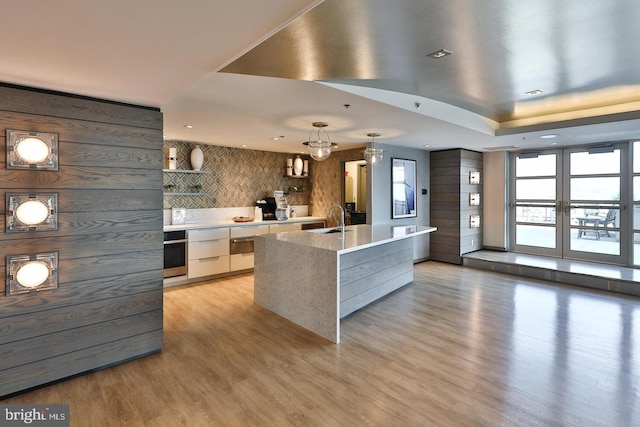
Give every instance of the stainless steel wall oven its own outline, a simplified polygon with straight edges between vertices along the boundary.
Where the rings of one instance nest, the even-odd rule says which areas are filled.
[[[164,278],[186,275],[187,273],[187,245],[186,230],[176,231],[164,232]]]

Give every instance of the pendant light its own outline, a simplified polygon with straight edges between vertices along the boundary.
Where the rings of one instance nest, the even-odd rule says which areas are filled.
[[[376,137],[380,137],[382,135],[379,133],[367,133],[367,136],[371,138],[371,141],[368,142],[365,151],[364,149],[364,154],[365,160],[369,163],[373,165],[380,162],[383,157],[383,149],[376,147],[375,140]]]
[[[309,155],[316,161],[322,161],[326,159],[330,156],[332,147],[338,145],[331,142],[328,132],[324,128],[328,126],[328,123],[324,122],[313,122],[312,126],[317,129],[317,134],[315,139],[311,139],[314,131],[315,130],[311,130],[309,136],[308,141],[302,143],[308,146]],[[322,131],[325,135],[325,140],[320,136]]]

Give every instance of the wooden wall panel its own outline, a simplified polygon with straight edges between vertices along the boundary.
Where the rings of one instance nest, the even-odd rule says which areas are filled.
[[[81,188],[102,189],[147,189],[151,190],[162,187],[162,173],[154,171],[150,174],[146,169],[121,169],[100,167],[62,166],[59,171],[41,171],[37,172],[26,170],[4,170],[3,175],[3,186],[5,190],[17,190],[25,188],[36,188],[42,191],[48,190]]]
[[[162,290],[154,290],[149,292],[87,303],[79,305],[62,307],[43,312],[37,312],[17,315],[15,320],[10,327],[4,328],[0,336],[8,342],[2,347],[3,355],[6,344],[34,337],[41,337],[49,334],[114,320],[161,309],[162,305]],[[111,331],[104,331],[104,333],[111,333]]]
[[[96,278],[110,277],[117,272],[120,275],[142,272],[150,269],[155,270],[155,276],[161,277],[162,272],[156,269],[163,267],[163,249],[159,248],[152,251],[140,251],[120,253],[108,255],[67,259],[59,259],[58,278],[59,284],[75,281],[79,282]],[[5,306],[5,300],[0,298],[0,307]],[[0,289],[4,292],[5,281],[0,284]],[[4,264],[0,268],[5,269]],[[126,263],[122,261],[126,258]]]
[[[97,257],[122,253],[156,250],[162,243],[162,230],[152,230],[139,232],[117,233],[104,233],[94,234],[88,237],[74,235],[53,237],[33,238],[14,240],[11,244],[0,247],[0,265],[4,265],[6,255],[49,251],[53,249],[60,251],[59,260],[76,259],[84,257]],[[32,235],[36,233],[28,233]]]
[[[340,255],[340,288],[339,292],[340,302],[340,319],[400,287],[410,283],[413,279],[413,239],[402,239],[364,250],[344,254]]]
[[[17,390],[23,390],[68,377],[70,372],[80,373],[111,365],[115,363],[122,362],[157,352],[162,345],[162,330],[158,329],[149,333],[133,336],[91,347],[69,354],[65,354],[47,359],[42,359],[36,362],[18,366],[10,370],[11,375],[3,376],[3,380],[0,384],[0,396],[5,396],[13,393]],[[9,370],[1,371],[3,374]]]
[[[18,314],[24,315],[42,310],[43,305],[49,310],[74,305],[80,300],[87,302],[113,299],[138,293],[143,293],[155,290],[159,274],[155,271],[150,271],[146,271],[126,273],[122,272],[117,276],[100,277],[84,280],[62,283],[56,293],[48,292],[37,293],[29,298],[3,298],[0,307],[0,318],[14,316]],[[0,271],[4,273],[4,267]]]
[[[6,233],[6,204],[0,206],[0,274],[6,278],[6,256],[42,252],[59,251],[58,289],[18,295],[5,295],[6,280],[0,284],[0,397],[38,385],[159,351],[162,345],[162,270],[163,266],[162,221],[162,113],[157,109],[0,84],[0,196],[4,201],[8,192],[58,192],[58,230],[44,232]],[[57,133],[59,137],[59,171],[12,170],[6,168],[6,129]]]
[[[31,335],[32,339],[23,337],[18,341],[9,342],[3,346],[0,361],[0,371],[24,364],[34,362],[44,357],[54,357],[62,354],[80,350],[84,348],[120,339],[122,334],[121,330],[126,330],[131,335],[138,335],[157,330],[162,320],[162,310],[157,309],[153,311],[124,317],[120,316],[112,320],[80,326],[68,321],[59,324],[66,327],[59,331],[47,329],[46,334],[40,335],[28,334],[28,332],[43,332],[32,329],[17,332],[25,332],[25,336]]]
[[[151,129],[162,131],[162,116],[157,108],[143,107],[73,95],[12,86],[13,85],[0,85],[0,111],[42,115],[43,119],[55,117],[76,120],[85,120],[89,122],[116,124],[121,125]]]
[[[146,149],[155,150],[157,145],[157,129],[124,126],[119,124],[109,124],[89,121],[57,118],[21,113],[0,111],[0,121],[5,129],[10,129],[49,132],[58,134],[60,143],[71,143],[76,142],[89,144],[102,145],[109,147],[134,147],[140,149]],[[6,136],[6,132],[1,132],[0,137],[3,141]],[[4,162],[4,153],[0,159]]]
[[[469,195],[472,191],[481,193],[480,199],[482,204],[482,186],[469,184],[469,171],[480,171],[482,180],[482,153],[459,149],[451,150],[435,151],[430,153],[431,165],[431,188],[430,211],[431,225],[438,227],[438,232],[432,234],[430,242],[430,249],[431,259],[449,263],[462,264],[462,254],[480,249],[482,244],[482,229],[470,229],[469,224],[469,215],[474,214],[481,214],[481,206],[469,206]]]
[[[124,211],[82,212],[60,212],[58,219],[59,227],[68,230],[67,235],[72,235],[77,236],[82,235],[93,234],[97,231],[101,231],[119,233],[123,232],[136,231],[158,230],[162,228],[162,223],[161,218],[159,219],[156,211],[147,210],[145,211],[136,211],[128,212]],[[6,233],[6,240],[17,240],[26,238],[24,233]],[[43,231],[37,234],[43,238],[56,236],[58,231]],[[0,231],[5,229],[5,219],[4,210],[0,213]]]

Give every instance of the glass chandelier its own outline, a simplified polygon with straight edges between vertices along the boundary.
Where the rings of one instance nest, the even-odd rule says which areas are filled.
[[[380,162],[383,157],[383,149],[376,147],[375,140],[376,137],[380,137],[382,135],[379,133],[367,133],[367,136],[372,139],[367,143],[366,149],[364,150],[364,154],[365,160],[369,163],[373,165]]]
[[[316,161],[322,161],[326,159],[330,156],[332,146],[337,145],[331,143],[328,132],[324,128],[328,126],[328,123],[324,122],[312,122],[313,127],[317,129],[317,134],[315,139],[312,139],[314,130],[311,130],[309,136],[308,141],[304,142],[303,144],[308,146],[309,155]],[[325,140],[321,136],[321,131],[326,135]]]

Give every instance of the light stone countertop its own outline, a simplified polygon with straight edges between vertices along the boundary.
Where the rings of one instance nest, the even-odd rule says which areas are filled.
[[[254,302],[259,305],[335,343],[340,343],[340,326],[341,318],[381,298],[413,281],[413,237],[436,231],[436,227],[422,226],[395,226],[390,223],[373,225],[352,225],[345,228],[344,236],[341,232],[326,234],[327,228],[255,236]]]
[[[325,217],[304,216],[302,217],[290,218],[286,220],[252,221],[254,222],[235,222],[231,220],[224,221],[208,222],[191,223],[168,225],[163,226],[163,231],[175,231],[196,229],[211,228],[233,227],[271,225],[297,223],[306,223],[311,222],[326,221]]]
[[[273,239],[306,246],[334,251],[341,254],[398,240],[436,231],[437,227],[423,226],[394,226],[389,224],[367,225],[361,225],[345,226],[344,239],[341,232],[325,234],[330,228],[290,232],[283,232],[261,236],[267,239]]]

